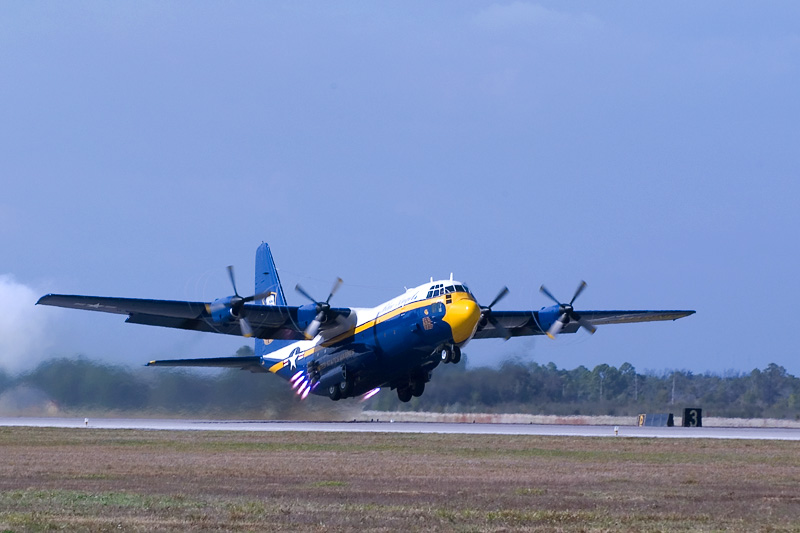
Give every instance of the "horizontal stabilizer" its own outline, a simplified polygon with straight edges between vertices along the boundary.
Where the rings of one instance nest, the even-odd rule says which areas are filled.
[[[196,367],[238,368],[244,370],[249,370],[252,372],[268,372],[265,368],[261,366],[261,358],[258,356],[245,356],[237,357],[232,357],[203,358],[189,359],[157,360],[148,362],[145,366]]]

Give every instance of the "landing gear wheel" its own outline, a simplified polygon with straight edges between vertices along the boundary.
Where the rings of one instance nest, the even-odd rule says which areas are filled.
[[[340,397],[343,398],[349,397],[352,393],[353,388],[353,384],[351,380],[347,379],[341,382],[340,382],[338,387],[340,393]]]
[[[423,394],[425,386],[425,381],[414,381],[411,383],[410,390],[413,397],[419,397]]]
[[[329,388],[328,393],[331,400],[336,401],[340,399],[341,398],[341,394],[338,383],[337,385],[331,385]]]
[[[410,387],[404,387],[399,389],[398,387],[397,392],[399,400],[404,403],[409,402],[412,396],[412,391]]]
[[[451,362],[454,364],[458,364],[460,362],[461,358],[461,349],[458,347],[454,347],[452,354]]]
[[[449,347],[443,347],[441,350],[440,354],[440,358],[442,362],[442,363],[446,364],[452,361],[452,353]]]

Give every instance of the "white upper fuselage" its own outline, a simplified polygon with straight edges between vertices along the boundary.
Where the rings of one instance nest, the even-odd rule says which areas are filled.
[[[380,317],[414,303],[436,297],[444,294],[456,292],[465,292],[471,295],[468,288],[462,283],[451,279],[447,280],[432,281],[424,284],[417,287],[408,289],[402,294],[373,308],[351,308],[354,313],[357,317],[356,322],[356,326],[360,326],[371,321],[375,320]],[[330,338],[327,334],[324,338]]]
[[[371,323],[383,316],[397,311],[407,306],[426,300],[455,292],[466,293],[474,300],[467,286],[458,281],[450,279],[446,280],[435,280],[407,290],[402,294],[377,306],[369,308],[362,308],[352,307],[350,316],[337,324],[322,328],[314,339],[299,341],[276,351],[269,355],[268,359],[286,359],[299,348],[303,352],[310,350],[315,346],[327,342],[352,329],[358,329]]]

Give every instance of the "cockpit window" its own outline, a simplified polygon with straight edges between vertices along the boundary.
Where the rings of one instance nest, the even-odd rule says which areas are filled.
[[[430,298],[438,296],[442,294],[444,294],[443,284],[438,284],[431,287],[427,294],[427,298]]]
[[[466,285],[458,284],[449,285],[445,286],[444,284],[436,284],[430,288],[427,294],[426,298],[431,298],[439,296],[444,294],[448,294],[456,292],[463,292],[467,293],[471,295],[470,291]]]

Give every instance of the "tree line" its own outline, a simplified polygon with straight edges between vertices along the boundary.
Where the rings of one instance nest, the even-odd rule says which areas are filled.
[[[465,361],[458,365],[443,365],[434,370],[433,380],[427,384],[424,395],[406,404],[399,402],[394,391],[384,391],[362,404],[351,400],[332,402],[325,397],[311,397],[301,402],[285,381],[271,375],[234,370],[204,372],[116,366],[80,358],[70,359],[62,358],[44,362],[30,372],[17,376],[0,373],[0,412],[25,408],[23,397],[36,398],[62,413],[76,413],[82,410],[101,412],[151,413],[156,415],[231,416],[262,418],[279,418],[335,416],[363,408],[377,410],[420,410],[438,412],[470,412],[572,415],[634,415],[644,412],[681,412],[683,407],[701,407],[707,416],[800,419],[800,380],[775,363],[746,373],[697,374],[684,370],[639,373],[629,362],[617,367],[603,363],[591,369],[581,366],[570,370],[558,368],[554,363],[542,364],[514,359],[495,367],[470,367]],[[253,350],[244,346],[237,355],[251,355]]]
[[[469,368],[463,365],[449,365],[437,369],[423,396],[404,406],[392,395],[378,395],[372,408],[382,410],[421,409],[440,412],[475,412],[574,415],[635,415],[640,413],[669,412],[680,414],[684,407],[701,407],[707,416],[754,418],[781,418],[800,419],[800,379],[788,373],[782,366],[772,363],[765,368],[740,373],[730,372],[723,375],[709,372],[698,374],[685,370],[640,373],[628,362],[618,368],[607,364],[600,364],[591,369],[581,366],[570,370],[558,368],[554,363],[543,364],[513,360],[494,367]]]

